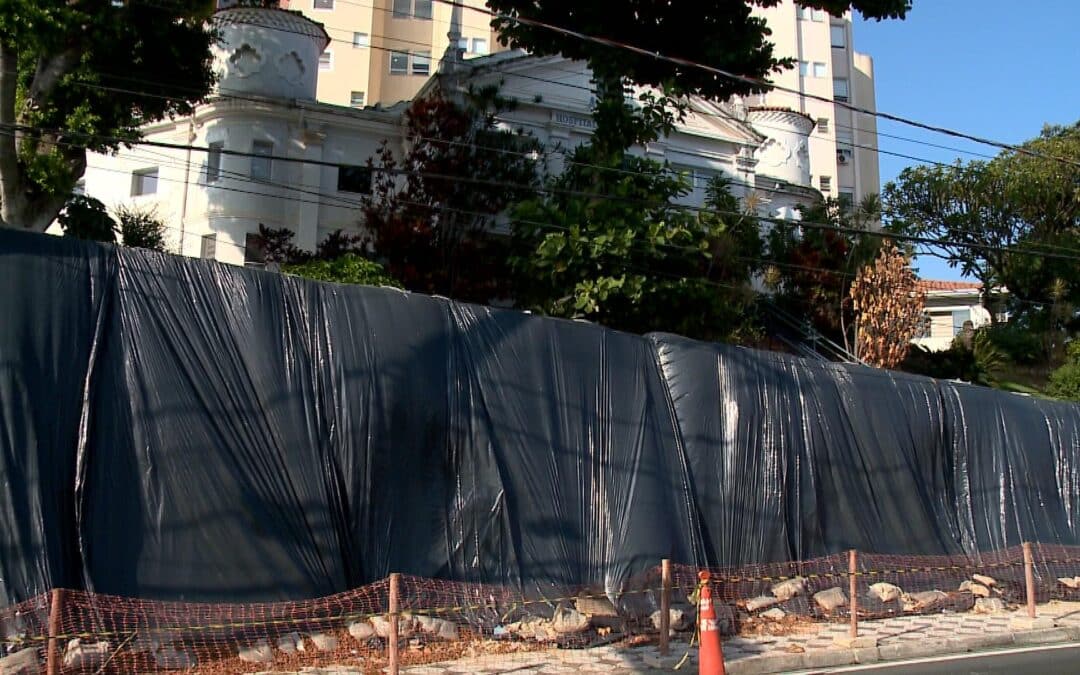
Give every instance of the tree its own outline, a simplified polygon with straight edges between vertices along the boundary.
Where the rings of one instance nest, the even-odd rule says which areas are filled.
[[[594,112],[599,126],[595,134],[598,154],[648,139],[671,122],[669,109],[688,94],[716,100],[763,91],[760,86],[655,58],[654,53],[706,64],[739,76],[762,79],[794,65],[794,60],[776,58],[764,19],[751,15],[752,6],[773,6],[779,0],[708,0],[692,3],[658,2],[654,0],[626,0],[619,2],[580,2],[576,0],[488,0],[489,7],[498,15],[492,22],[502,43],[541,56],[558,54],[588,63],[597,84],[597,102]],[[852,8],[868,19],[903,18],[911,5],[910,0],[795,0],[799,6],[822,8],[837,16]],[[647,53],[637,53],[552,30],[543,24],[638,47]],[[654,89],[633,107],[626,104],[629,83]]]
[[[511,260],[518,279],[518,305],[547,315],[592,320],[612,328],[634,332],[669,331],[704,339],[734,339],[753,331],[748,315],[755,295],[749,282],[761,250],[758,223],[752,216],[728,216],[741,209],[722,178],[711,183],[707,205],[716,211],[696,215],[671,203],[673,199],[685,193],[688,187],[679,177],[652,160],[627,156],[615,167],[591,146],[581,146],[572,153],[565,172],[551,179],[543,195],[520,204],[513,210],[514,256]]]
[[[512,204],[528,196],[538,184],[539,156],[534,138],[496,127],[496,115],[513,104],[499,97],[495,88],[468,91],[459,102],[438,94],[414,101],[405,115],[409,148],[403,159],[397,159],[386,142],[368,165],[373,174],[373,191],[362,200],[360,225],[366,233],[365,243],[407,289],[467,301],[486,303],[510,296],[506,238],[497,232],[499,215]]]
[[[260,224],[257,238],[259,249],[265,262],[279,264],[285,273],[315,280],[347,284],[401,287],[401,283],[387,272],[383,265],[366,257],[362,237],[339,230],[329,233],[319,244],[314,252],[306,251],[293,244],[294,232],[288,228],[271,229]]]
[[[880,218],[880,202],[876,195],[867,195],[858,205],[849,205],[837,199],[825,199],[801,210],[802,221],[824,224],[836,227],[799,227],[797,221],[772,226],[767,237],[769,265],[764,270],[765,283],[775,292],[775,302],[793,316],[805,317],[817,332],[843,345],[850,353],[855,350],[852,331],[854,319],[850,288],[858,270],[873,260],[881,244],[880,236],[842,231],[836,228],[866,230]]]
[[[376,262],[362,257],[354,253],[349,253],[336,257],[324,260],[313,259],[305,262],[283,266],[282,270],[288,274],[319,281],[338,283],[401,288],[401,284],[387,273],[384,267]]]
[[[1080,402],[1080,340],[1074,340],[1068,347],[1068,360],[1051,374],[1047,393],[1051,396],[1062,399]]]
[[[116,224],[103,203],[95,198],[82,195],[74,195],[68,201],[58,215],[57,219],[66,237],[111,243],[115,243]]]
[[[903,361],[910,347],[911,341],[918,333],[923,317],[924,296],[917,288],[917,276],[911,268],[907,257],[892,243],[881,248],[874,264],[863,267],[852,284],[849,292],[855,317],[855,355],[862,362],[881,368],[895,368]]]
[[[75,184],[86,168],[86,151],[106,152],[116,150],[124,141],[138,138],[140,126],[172,115],[189,114],[213,85],[210,49],[215,33],[206,20],[207,0],[171,0],[159,3],[100,0],[7,0],[0,17],[0,225],[44,231],[65,204]]]
[[[121,235],[121,240],[125,246],[141,248],[163,252],[168,252],[167,227],[155,210],[142,210],[128,206],[121,206],[116,208],[116,214],[117,228]]]

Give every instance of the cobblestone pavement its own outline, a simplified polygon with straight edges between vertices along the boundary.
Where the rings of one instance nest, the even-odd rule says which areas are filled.
[[[962,652],[997,646],[1059,642],[1080,639],[1080,602],[1052,602],[1038,607],[1039,622],[1025,626],[1026,615],[1021,610],[984,616],[972,613],[907,616],[859,622],[859,643],[849,646],[839,645],[836,640],[847,636],[847,624],[819,624],[808,626],[807,632],[783,636],[728,637],[724,639],[723,648],[728,675],[781,672],[809,668],[821,668],[882,660]],[[453,675],[470,673],[480,675],[569,675],[577,673],[614,673],[618,674],[670,672],[686,656],[677,673],[697,673],[696,650],[684,642],[672,641],[670,656],[661,657],[656,646],[629,647],[609,646],[578,650],[567,649],[485,656],[401,669],[409,675]],[[304,675],[360,675],[354,666],[339,666],[303,670]]]

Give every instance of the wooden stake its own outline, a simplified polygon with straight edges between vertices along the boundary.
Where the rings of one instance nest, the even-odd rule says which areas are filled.
[[[389,675],[399,675],[399,656],[398,633],[400,606],[399,592],[400,578],[400,573],[391,573],[389,579],[389,609],[388,620],[389,624],[388,649],[388,669]]]
[[[58,588],[51,591],[51,601],[48,624],[47,666],[46,664],[47,675],[59,675],[61,668],[60,641],[59,637],[62,627],[63,590]]]
[[[1027,613],[1030,618],[1036,618],[1034,570],[1032,547],[1031,543],[1025,542],[1023,545],[1027,607]]]
[[[849,551],[849,598],[850,623],[849,636],[853,639],[857,637],[858,631],[857,606],[857,555],[856,550],[853,549]]]
[[[661,612],[659,650],[660,654],[666,656],[669,652],[670,614],[671,572],[669,559],[663,559],[661,564],[662,578],[662,583],[660,609]]]

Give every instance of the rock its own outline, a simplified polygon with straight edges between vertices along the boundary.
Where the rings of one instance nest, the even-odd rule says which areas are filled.
[[[575,599],[575,609],[580,613],[588,616],[609,617],[617,617],[618,613],[611,601],[603,597],[580,597]]]
[[[903,594],[902,589],[896,585],[884,582],[879,582],[869,586],[869,595],[877,598],[882,602],[892,602],[900,598]]]
[[[1058,582],[1071,589],[1080,589],[1080,576],[1069,578],[1058,578]]]
[[[318,652],[327,652],[334,651],[337,647],[339,642],[337,637],[327,633],[309,633],[308,638],[313,642]]]
[[[997,582],[994,578],[988,576],[977,574],[972,575],[972,579],[980,584],[987,587],[991,587],[995,586]]]
[[[77,637],[69,642],[65,651],[62,662],[64,669],[77,670],[81,668],[98,669],[110,655],[110,644],[106,641],[91,643],[83,643]]]
[[[669,608],[669,628],[672,634],[676,631],[682,631],[689,627],[689,620],[685,610],[674,608]],[[656,631],[661,630],[661,622],[662,614],[661,610],[657,610],[650,615],[650,620]]]
[[[240,648],[238,655],[241,660],[250,663],[267,663],[272,662],[273,656],[270,644],[265,640],[260,640],[249,647]]]
[[[830,613],[847,604],[848,600],[846,596],[839,587],[834,587],[814,594],[813,598],[816,604],[823,610]]]
[[[362,642],[376,635],[375,628],[369,623],[365,621],[350,623],[347,628],[350,635],[357,640]]]
[[[745,609],[749,612],[753,612],[773,606],[781,602],[780,598],[773,596],[767,596],[763,595],[745,601]]]
[[[942,591],[936,590],[928,591],[911,594],[905,594],[902,598],[904,605],[904,611],[920,612],[929,610],[935,606],[943,603],[948,600],[948,595]]]
[[[297,632],[292,632],[278,638],[276,643],[278,650],[287,654],[292,654],[298,651],[304,651],[305,649],[302,636]]]
[[[422,615],[416,617],[415,622],[418,629],[427,634],[434,635],[442,639],[453,640],[457,638],[458,633],[456,624],[446,620]]]
[[[978,598],[989,598],[991,593],[989,588],[981,584],[976,583],[972,583],[969,589],[972,594]]]
[[[370,618],[370,622],[374,629],[377,636],[384,639],[388,638],[390,634],[390,622],[385,616],[374,616]],[[400,616],[398,620],[398,636],[403,637],[408,636],[414,629],[414,620],[410,617]]]
[[[973,611],[979,614],[989,614],[1003,612],[1007,609],[1006,603],[1000,598],[984,598],[980,597],[975,600]]]
[[[777,606],[762,613],[758,616],[771,620],[777,621],[782,619],[786,616],[786,612]]]
[[[38,675],[41,671],[41,665],[36,648],[28,648],[13,653],[3,658],[0,658],[0,675]]]
[[[781,601],[785,601],[797,596],[805,594],[806,590],[806,580],[802,577],[796,577],[775,584],[771,587],[771,591],[774,596]]]
[[[172,646],[168,645],[153,653],[155,663],[158,668],[169,670],[187,670],[193,668],[197,665],[197,657],[192,653],[185,650],[178,650]]]
[[[569,634],[582,632],[588,629],[589,625],[589,618],[574,609],[564,609],[560,607],[555,612],[552,622],[552,627],[558,634]]]

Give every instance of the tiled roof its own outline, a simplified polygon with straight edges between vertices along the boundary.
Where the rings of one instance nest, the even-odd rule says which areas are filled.
[[[982,286],[977,282],[933,280],[921,279],[917,281],[917,286],[919,290],[924,292],[939,291],[953,291],[980,290]]]

